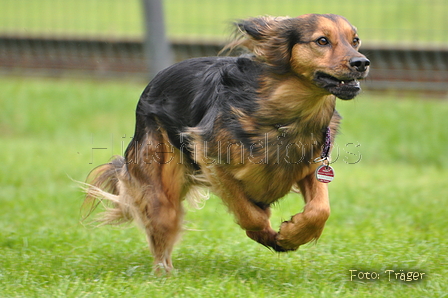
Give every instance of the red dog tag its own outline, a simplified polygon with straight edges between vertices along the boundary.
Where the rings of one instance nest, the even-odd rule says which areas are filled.
[[[322,165],[318,167],[315,172],[316,178],[319,181],[323,183],[327,183],[331,182],[334,178],[335,175],[332,167],[328,165]]]

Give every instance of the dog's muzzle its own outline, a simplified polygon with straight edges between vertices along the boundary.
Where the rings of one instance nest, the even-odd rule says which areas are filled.
[[[314,77],[314,81],[317,86],[326,90],[330,93],[341,99],[345,100],[349,100],[354,98],[360,93],[361,89],[360,85],[359,80],[363,79],[367,76],[368,72],[368,68],[370,64],[366,58],[363,58],[367,61],[350,61],[351,66],[353,67],[354,71],[343,77],[339,77],[339,78],[323,72],[317,72]]]

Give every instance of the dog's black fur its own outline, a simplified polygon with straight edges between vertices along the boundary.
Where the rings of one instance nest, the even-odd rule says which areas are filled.
[[[254,61],[249,57],[210,57],[190,59],[176,64],[160,72],[146,88],[142,94],[137,107],[137,121],[135,135],[133,139],[137,141],[143,139],[143,135],[149,130],[155,130],[161,125],[167,132],[171,143],[179,149],[186,149],[181,144],[190,143],[187,136],[181,134],[186,133],[186,128],[195,127],[201,130],[204,141],[212,141],[216,119],[220,116],[221,122],[234,134],[234,138],[240,140],[248,147],[251,143],[249,133],[242,128],[240,123],[233,115],[232,109],[238,109],[250,114],[254,113],[257,108],[258,103],[253,100],[256,96],[260,83],[258,79],[262,73],[262,65]],[[197,167],[197,162],[189,161]]]

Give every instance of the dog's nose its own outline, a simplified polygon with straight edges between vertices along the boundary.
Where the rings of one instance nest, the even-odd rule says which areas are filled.
[[[364,72],[370,64],[370,62],[367,58],[363,57],[355,57],[350,60],[350,66],[355,68],[357,71]]]

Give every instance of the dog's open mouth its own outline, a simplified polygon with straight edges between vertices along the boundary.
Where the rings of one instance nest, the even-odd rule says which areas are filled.
[[[337,97],[341,99],[348,100],[353,99],[357,95],[358,95],[361,90],[360,84],[358,80],[351,78],[343,79],[339,79],[335,77],[325,73],[321,72],[317,72],[314,77],[314,81],[316,85],[326,90]]]

